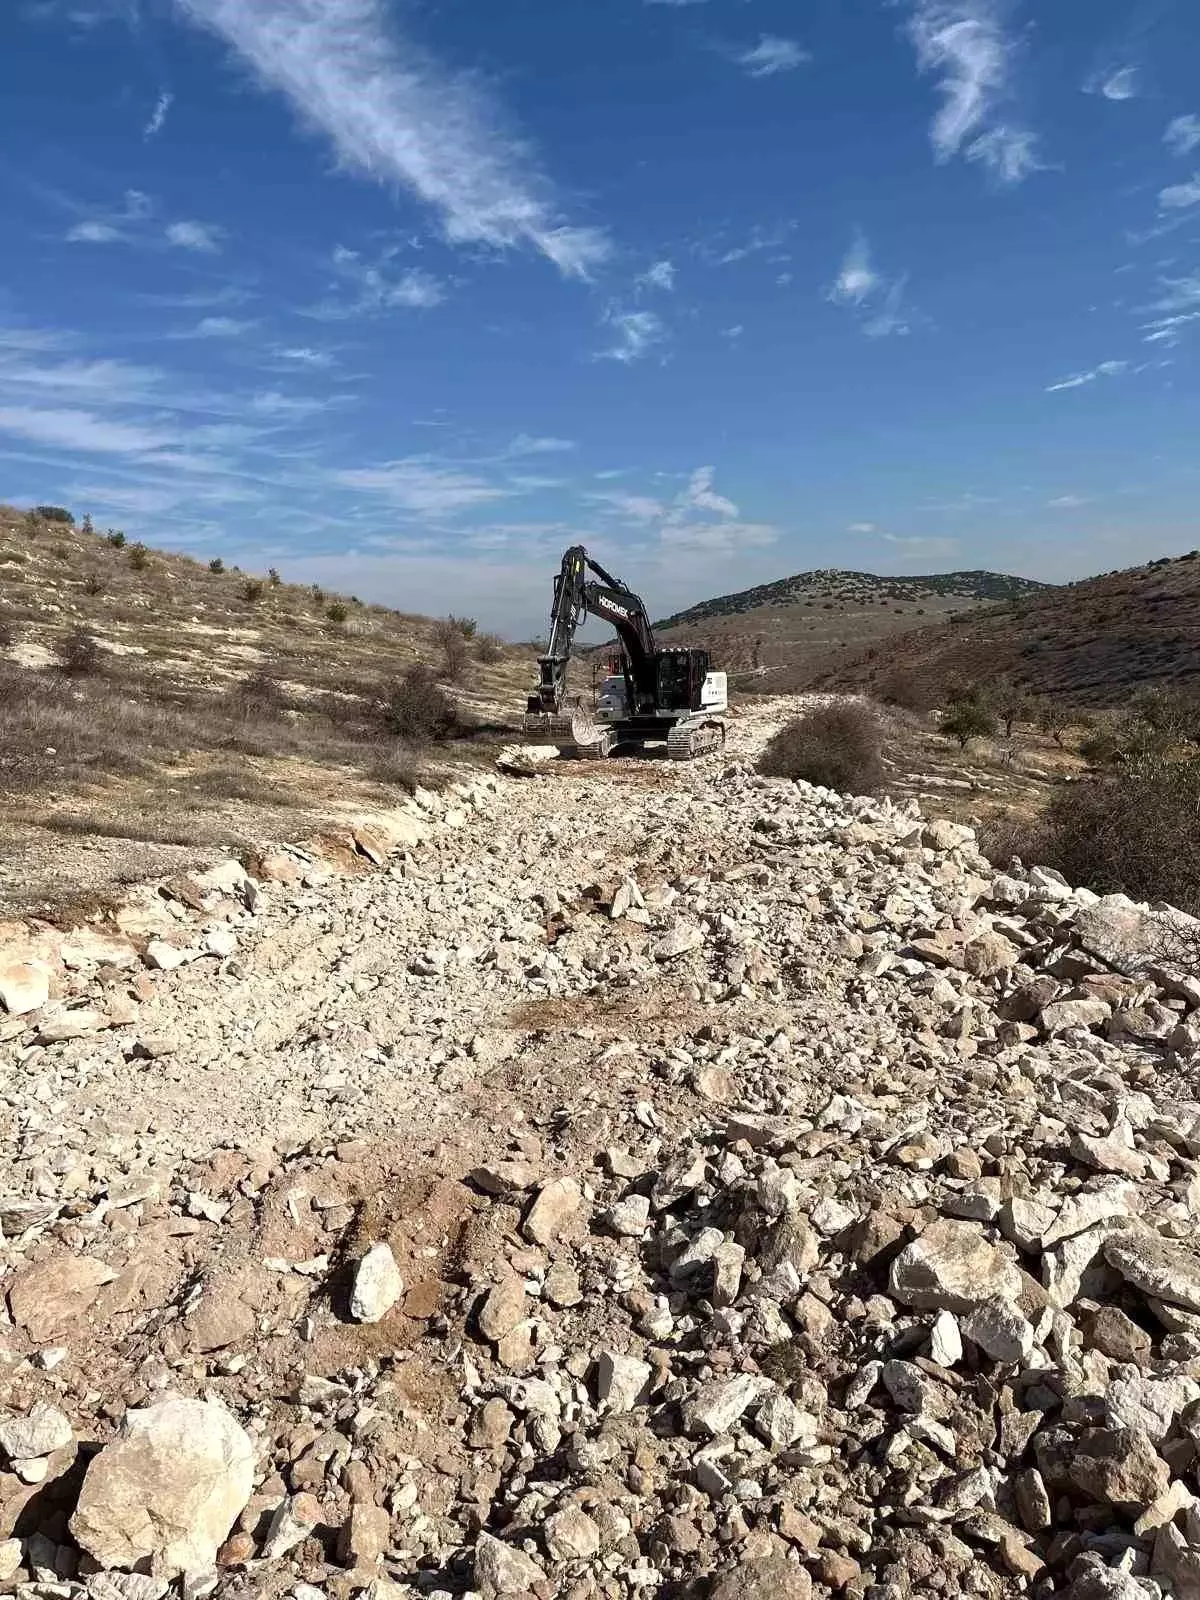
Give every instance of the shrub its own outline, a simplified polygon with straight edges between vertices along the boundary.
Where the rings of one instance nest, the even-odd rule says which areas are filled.
[[[83,626],[77,626],[67,634],[58,651],[60,670],[69,677],[95,676],[103,672],[105,661],[104,654],[94,638]]]
[[[85,514],[81,526],[81,532],[86,535],[90,535],[94,533],[93,521],[90,514]]]
[[[769,740],[757,768],[763,775],[798,779],[847,793],[866,794],[876,791],[883,781],[882,730],[874,713],[862,704],[844,703],[815,708],[782,728]]]
[[[918,713],[928,713],[938,704],[938,696],[928,679],[915,669],[897,668],[888,675],[880,686],[880,696],[884,703],[894,705]]]
[[[272,567],[268,569],[268,582],[272,588],[280,587],[282,581],[278,570]]]
[[[108,529],[105,535],[105,538],[108,544],[113,547],[118,549],[124,547],[127,541],[125,533],[121,530]]]
[[[451,614],[446,620],[460,631],[463,637],[468,640],[474,638],[477,632],[478,625],[476,619],[464,617],[457,617]]]
[[[1015,813],[998,813],[984,821],[978,832],[978,843],[982,854],[998,869],[1005,870],[1015,856],[1025,865],[1047,865],[1053,852],[1050,828],[1045,817],[1028,818]]]
[[[1039,731],[1052,737],[1056,745],[1062,747],[1065,731],[1069,723],[1069,716],[1066,708],[1052,699],[1044,698],[1033,703],[1032,712]]]
[[[242,594],[244,600],[252,604],[260,600],[264,592],[265,586],[263,582],[258,580],[249,580],[243,585]]]
[[[336,625],[344,624],[347,620],[349,615],[348,607],[342,601],[334,601],[326,607],[325,615],[330,622]]]
[[[223,559],[219,557],[215,557],[210,560],[208,564],[208,570],[215,575],[223,574],[225,570]]]
[[[384,721],[390,732],[403,739],[418,743],[448,739],[460,730],[461,722],[457,707],[438,682],[434,673],[427,667],[415,664],[399,682],[386,689],[384,700]]]
[[[322,588],[318,585],[312,585],[311,592],[314,603],[318,608],[323,608],[326,601],[326,595]]]
[[[1088,886],[1101,893],[1123,892],[1138,900],[1165,901],[1193,914],[1200,913],[1200,758],[1174,759],[1149,755],[1133,759],[1116,775],[1098,775],[1068,786],[1053,801],[1047,813],[1050,862],[1072,882]]]
[[[88,574],[83,581],[83,587],[84,593],[90,596],[97,596],[105,593],[106,585],[103,578],[98,574],[93,572]]]
[[[66,525],[74,527],[75,519],[72,513],[65,508],[51,505],[39,505],[34,508],[34,514],[42,521]]]
[[[441,675],[450,682],[456,682],[463,676],[469,657],[468,635],[464,633],[459,620],[451,616],[438,623],[435,629],[435,641],[441,653]]]
[[[985,699],[990,703],[1004,728],[1006,737],[1011,738],[1014,725],[1019,721],[1026,721],[1031,717],[1032,704],[1025,690],[1012,679],[1002,675],[981,691]]]
[[[130,566],[136,571],[145,571],[149,565],[149,552],[143,543],[139,542],[129,548],[129,558]]]
[[[477,637],[476,648],[477,659],[483,664],[495,664],[503,660],[504,656],[503,643],[495,633],[485,633]]]
[[[940,724],[941,731],[957,740],[960,748],[964,751],[972,738],[994,735],[997,729],[996,716],[988,705],[973,700],[959,700],[951,704]]]
[[[233,685],[228,692],[228,697],[235,711],[242,716],[267,716],[276,715],[285,708],[286,697],[283,687],[276,675],[268,667],[260,667]]]
[[[393,745],[378,752],[369,769],[369,775],[374,781],[402,788],[410,794],[427,781],[419,753],[409,745],[398,741]]]

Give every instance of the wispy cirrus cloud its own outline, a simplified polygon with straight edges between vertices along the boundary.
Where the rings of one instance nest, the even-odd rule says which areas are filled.
[[[1085,81],[1083,88],[1085,93],[1099,95],[1111,101],[1120,102],[1135,99],[1139,93],[1138,74],[1137,68],[1131,64],[1117,67],[1110,67],[1093,74]]]
[[[175,247],[201,253],[215,254],[220,250],[223,231],[215,226],[191,220],[183,220],[166,225],[164,234],[167,243]]]
[[[936,74],[943,103],[931,126],[931,140],[937,162],[946,162],[958,155],[983,165],[1001,184],[1014,185],[1040,167],[1035,135],[1003,114],[1013,94],[1013,67],[1017,46],[1005,30],[1001,0],[913,0],[908,32],[916,51],[919,71]]]
[[[333,475],[336,482],[344,487],[363,490],[381,496],[399,510],[415,516],[452,517],[476,507],[507,498],[515,491],[452,463],[448,463],[431,456],[405,458],[375,467],[340,470]]]
[[[507,447],[504,453],[507,458],[515,458],[543,454],[556,454],[574,451],[578,447],[576,441],[555,436],[537,436],[521,433],[514,437]]]
[[[614,342],[596,353],[596,359],[609,359],[630,365],[650,355],[666,340],[666,329],[662,319],[655,313],[644,310],[627,310],[611,307],[604,317],[604,323],[612,332]]]
[[[908,334],[911,329],[911,319],[903,305],[908,280],[904,275],[893,280],[882,276],[872,264],[869,245],[864,235],[859,234],[850,247],[833,282],[826,291],[826,299],[834,305],[851,309],[858,314],[863,332],[869,337],[876,338]]]
[[[1100,363],[1095,367],[1057,381],[1046,386],[1045,392],[1050,393],[1080,388],[1095,382],[1100,378],[1117,376],[1127,371],[1130,365],[1126,360],[1107,360]]]
[[[1189,154],[1200,146],[1200,116],[1193,114],[1184,114],[1174,118],[1168,125],[1164,133],[1164,142],[1172,154],[1181,157]]]
[[[654,262],[637,280],[639,286],[649,289],[670,292],[674,290],[677,274],[677,268],[670,260],[665,259]]]
[[[1176,185],[1167,186],[1161,190],[1158,197],[1161,209],[1170,211],[1185,210],[1200,203],[1200,171],[1189,180]]]
[[[277,350],[275,354],[278,359],[297,368],[306,368],[314,370],[326,370],[336,365],[336,359],[332,354],[309,347],[285,347]]]
[[[159,96],[148,120],[143,130],[143,137],[148,140],[155,138],[162,130],[174,100],[173,94],[169,91],[163,91]]]
[[[25,406],[0,406],[0,434],[6,434],[60,450],[90,454],[145,455],[177,442],[177,434],[159,428],[123,422],[80,409],[42,409]]]
[[[763,78],[795,70],[812,58],[794,39],[763,33],[753,47],[732,52],[732,58],[750,77]]]
[[[203,318],[193,326],[175,333],[172,337],[180,339],[213,340],[238,338],[247,333],[257,326],[256,320],[248,319],[240,319],[222,316],[211,316]]]
[[[358,251],[339,245],[333,252],[332,265],[336,280],[335,292],[317,305],[306,309],[304,314],[322,320],[338,320],[364,315],[375,315],[396,309],[427,310],[440,305],[447,296],[443,282],[424,269],[412,266],[395,271],[389,269],[400,251],[394,248],[385,251],[374,261],[368,260]]]
[[[557,196],[523,143],[507,131],[497,108],[477,80],[448,71],[395,28],[384,0],[189,0],[175,0],[186,16],[223,38],[265,85],[284,94],[302,121],[329,137],[344,165],[384,183],[399,183],[438,214],[445,237],[454,244],[483,244],[499,250],[528,245],[549,259],[566,275],[584,277],[609,254],[609,243],[602,230],[565,223]]]
[[[1160,279],[1161,296],[1144,309],[1156,314],[1151,321],[1143,325],[1144,342],[1173,346],[1179,343],[1183,331],[1200,320],[1200,271],[1177,278]]]

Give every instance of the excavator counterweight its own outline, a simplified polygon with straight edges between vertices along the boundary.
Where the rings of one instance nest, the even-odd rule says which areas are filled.
[[[723,747],[727,704],[726,674],[711,671],[708,651],[697,649],[659,649],[644,603],[627,585],[608,572],[579,545],[566,550],[555,583],[548,646],[539,660],[539,684],[528,700],[524,726],[526,736],[559,746],[561,753],[597,759],[618,748],[636,749],[653,742],[665,743],[671,759],[689,759]],[[621,646],[620,671],[607,678],[595,712],[568,694],[568,673],[577,629],[588,615],[612,622]]]

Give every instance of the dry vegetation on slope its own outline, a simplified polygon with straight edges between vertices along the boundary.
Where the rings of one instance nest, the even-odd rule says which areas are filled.
[[[1008,672],[1030,691],[1090,707],[1117,705],[1138,689],[1167,685],[1193,686],[1200,682],[1200,551],[1176,559],[1164,558],[1143,566],[1020,597],[1012,602],[979,610],[937,628],[923,627],[877,643],[843,665],[830,666],[820,686],[841,689],[864,689],[887,698],[896,675],[920,679],[937,694],[954,684]]]
[[[61,522],[0,507],[0,791],[4,817],[0,901],[12,908],[97,891],[108,883],[174,870],[209,848],[300,835],[305,826],[432,778],[447,759],[470,759],[495,740],[498,720],[518,707],[529,676],[528,654],[454,626],[259,576],[215,568]],[[422,666],[444,681],[407,694],[400,685]]]
[[[907,577],[892,577],[832,569],[803,573],[701,603],[665,619],[657,626],[666,644],[707,646],[727,670],[741,672],[760,666],[767,669],[761,684],[768,693],[789,693],[810,686],[815,679],[861,651],[899,633],[944,622],[949,618],[974,613],[1002,598],[1036,594],[1046,587],[1030,580],[982,571]]]

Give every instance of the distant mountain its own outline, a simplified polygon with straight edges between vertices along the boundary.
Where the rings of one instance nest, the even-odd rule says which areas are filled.
[[[656,627],[666,643],[704,645],[712,651],[717,664],[733,672],[748,673],[761,666],[767,671],[758,684],[774,692],[798,690],[880,640],[991,604],[1048,592],[1051,587],[1028,579],[986,571],[966,571],[916,576],[889,576],[836,569],[804,572],[739,592],[704,601],[662,620]]]
[[[1100,706],[1119,704],[1137,689],[1170,684],[1200,690],[1200,549],[1178,558],[1166,558],[1060,587],[1027,594],[1014,601],[949,619],[944,625],[907,630],[851,657],[845,652],[822,680],[822,686],[887,693],[888,680],[898,672],[940,691],[952,680],[977,680],[1004,672],[1035,693],[1056,695],[1074,704]]]

